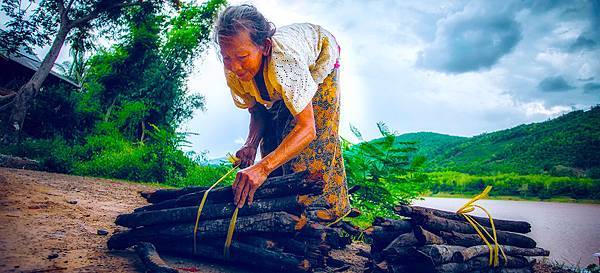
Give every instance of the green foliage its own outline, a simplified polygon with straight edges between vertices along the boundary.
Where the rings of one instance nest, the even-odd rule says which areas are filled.
[[[560,197],[567,197],[575,199],[600,199],[600,181],[588,178],[560,177],[545,175],[522,175],[514,173],[507,173],[492,175],[474,175],[456,172],[447,171],[427,173],[429,179],[427,183],[427,188],[434,194],[438,193],[463,194],[476,194],[482,191],[488,185],[494,186],[490,196],[517,196],[525,198],[533,198],[546,199]]]
[[[140,142],[133,143],[119,133],[115,124],[108,122],[101,122],[93,134],[87,137],[86,144],[78,148],[80,161],[74,162],[71,172],[75,174],[122,179],[145,182],[160,182],[167,185],[176,186],[201,185],[211,184],[226,172],[227,166],[202,166],[198,163],[203,158],[192,153],[185,154],[180,148],[187,144],[185,133],[175,133],[168,130],[159,128],[154,125],[146,132],[150,137],[146,143]]]
[[[468,138],[462,138],[430,133],[421,133],[401,135],[399,139],[403,141],[416,141],[420,144],[418,154],[423,155],[429,159],[424,169],[432,171],[450,170],[473,174],[517,173],[522,174],[546,174],[558,176],[572,176],[577,177],[584,176],[597,178],[600,166],[600,106],[596,106],[586,111],[574,111],[557,118],[543,122],[517,126],[513,128]]]
[[[107,49],[101,49],[86,62],[82,58],[83,51],[90,47],[85,41],[79,40],[76,63],[68,73],[75,73],[83,80],[81,91],[52,86],[42,91],[29,112],[31,118],[24,124],[29,124],[33,131],[27,133],[20,144],[12,144],[0,147],[0,152],[40,160],[47,170],[67,173],[161,183],[176,186],[199,184],[211,184],[228,170],[227,166],[200,166],[201,155],[186,153],[181,150],[187,143],[185,134],[175,131],[179,124],[190,117],[194,109],[203,109],[204,103],[202,96],[188,94],[186,79],[193,66],[193,60],[204,52],[210,37],[210,27],[217,12],[225,3],[221,0],[211,0],[199,6],[184,4],[176,13],[164,8],[162,1],[143,1],[117,13],[110,20],[117,20],[124,28],[118,43]],[[5,6],[13,8],[15,1],[8,1]],[[109,18],[101,17],[100,21],[106,23]],[[52,5],[53,1],[44,1],[45,5]],[[102,16],[113,16],[105,12]]]
[[[168,9],[171,5],[165,5],[164,1],[152,0],[143,1],[131,0],[98,0],[72,1],[66,2],[60,1],[7,0],[0,2],[0,9],[2,16],[8,19],[5,24],[6,30],[0,30],[0,47],[10,54],[15,52],[20,48],[24,48],[28,53],[32,53],[31,47],[42,47],[51,43],[51,39],[61,29],[67,30],[68,38],[71,42],[71,46],[80,52],[94,47],[92,31],[113,32],[120,29],[119,25],[126,21],[123,15],[140,6],[150,6]]]
[[[73,155],[78,152],[78,147],[74,147],[59,135],[55,137],[46,139],[28,139],[24,141],[19,145],[4,145],[0,146],[0,154],[8,154],[22,157],[31,158],[38,160],[43,168],[66,173],[70,172],[75,161],[74,160]]]
[[[352,197],[353,206],[357,207],[363,211],[363,218],[356,221],[371,221],[374,216],[394,217],[392,207],[400,203],[409,203],[423,191],[423,184],[427,177],[417,172],[425,160],[421,157],[413,155],[416,150],[415,142],[398,142],[395,134],[390,131],[384,123],[377,123],[379,130],[383,137],[373,141],[364,141],[361,134],[357,128],[351,127],[354,134],[361,142],[357,144],[352,144],[345,140],[342,141],[347,178],[349,186],[357,185],[361,187]]]

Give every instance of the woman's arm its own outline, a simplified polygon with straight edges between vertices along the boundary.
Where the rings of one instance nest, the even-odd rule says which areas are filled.
[[[235,194],[235,202],[241,209],[248,198],[248,205],[252,204],[254,193],[264,182],[269,174],[276,169],[296,156],[312,142],[316,136],[316,131],[312,103],[308,103],[304,110],[299,113],[295,117],[296,124],[290,133],[284,138],[279,146],[272,152],[256,164],[245,169],[239,171],[233,186]]]
[[[233,164],[239,164],[240,168],[245,168],[253,165],[256,157],[256,152],[263,135],[265,123],[265,114],[266,114],[264,106],[258,104],[248,109],[250,113],[250,117],[249,132],[245,144],[236,152],[236,156],[240,160]]]

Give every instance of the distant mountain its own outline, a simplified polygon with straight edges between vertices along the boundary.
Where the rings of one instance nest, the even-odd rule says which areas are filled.
[[[459,137],[427,132],[404,134],[397,137],[397,141],[416,141],[419,149],[417,153],[424,156],[428,159],[427,170],[451,170],[475,174],[506,172],[514,172],[524,174],[547,173],[557,175],[582,176],[600,177],[600,106],[596,106],[586,111],[574,111],[548,121],[517,126],[513,128],[485,134],[473,137]]]

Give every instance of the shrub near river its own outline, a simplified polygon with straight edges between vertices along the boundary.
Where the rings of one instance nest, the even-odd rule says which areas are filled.
[[[480,192],[488,185],[493,186],[492,196],[516,196],[524,198],[534,198],[545,199],[566,197],[576,199],[600,199],[600,180],[596,180],[589,178],[565,177],[560,177],[545,175],[521,175],[513,173],[505,173],[493,175],[471,175],[458,172],[447,171],[445,172],[438,172],[428,173],[427,188],[434,194],[440,193],[459,194],[476,194]]]

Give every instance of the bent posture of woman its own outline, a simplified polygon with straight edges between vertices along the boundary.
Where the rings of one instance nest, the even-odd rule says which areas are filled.
[[[215,39],[219,46],[224,66],[227,83],[237,107],[249,110],[251,116],[248,136],[245,144],[236,154],[243,169],[238,172],[233,186],[235,194],[234,200],[240,208],[247,202],[251,206],[254,193],[269,176],[281,175],[308,170],[310,174],[321,176],[325,182],[324,194],[308,199],[308,204],[326,204],[328,208],[318,210],[316,214],[322,222],[332,221],[346,213],[350,208],[348,198],[344,166],[338,133],[340,106],[338,83],[338,73],[340,49],[333,35],[318,25],[306,23],[284,26],[277,29],[251,4],[227,7],[220,15],[215,24]],[[260,144],[262,159],[254,165],[257,149]]]

